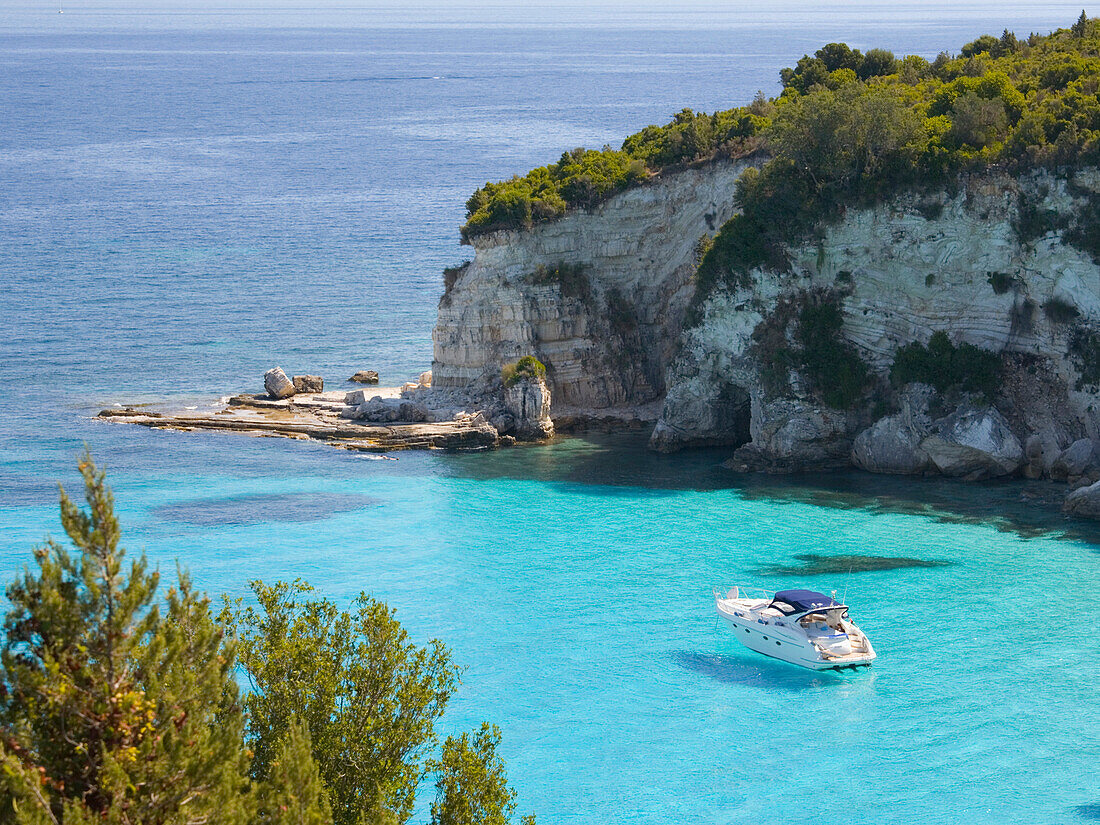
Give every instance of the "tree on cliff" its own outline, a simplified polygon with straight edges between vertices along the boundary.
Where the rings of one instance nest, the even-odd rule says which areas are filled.
[[[407,820],[434,736],[433,726],[457,683],[457,672],[441,642],[417,649],[386,606],[362,596],[351,615],[322,600],[296,601],[309,585],[254,585],[261,609],[239,612],[244,664],[258,689],[241,700],[236,680],[238,642],[221,617],[214,618],[207,597],[197,593],[182,570],[166,592],[143,556],[126,563],[111,493],[87,452],[79,462],[88,508],[84,511],[61,490],[61,521],[73,549],[52,540],[34,551],[35,564],[6,589],[9,602],[0,653],[0,822],[21,825],[247,825],[329,825],[334,822],[377,825]],[[511,790],[486,798],[480,777],[501,769],[494,747],[474,753],[470,768],[452,783],[454,799],[471,796],[472,825],[497,825],[511,817]]]

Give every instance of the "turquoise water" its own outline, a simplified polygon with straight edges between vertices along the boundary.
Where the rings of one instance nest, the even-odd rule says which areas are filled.
[[[248,577],[306,578],[343,601],[364,588],[392,605],[417,638],[443,637],[467,670],[444,730],[467,728],[488,717],[503,725],[506,754],[522,807],[558,822],[751,822],[770,817],[812,817],[849,822],[1080,822],[1097,801],[1095,760],[1100,744],[1095,601],[1100,553],[1090,541],[1031,536],[982,522],[981,507],[1007,512],[996,497],[1019,498],[1016,488],[998,487],[972,497],[967,524],[957,514],[917,515],[854,507],[871,499],[817,487],[812,504],[801,501],[822,479],[788,486],[736,489],[714,469],[715,455],[653,457],[625,439],[581,439],[492,455],[403,455],[399,462],[373,461],[320,446],[228,436],[151,433],[149,449],[173,454],[178,443],[222,453],[218,468],[189,466],[115,473],[116,491],[130,548],[143,548],[165,569],[180,559],[209,591],[240,595]],[[844,591],[881,657],[871,670],[850,674],[814,673],[750,654],[715,623],[709,587],[738,581]],[[793,563],[807,550],[833,555],[872,553],[947,563],[944,567],[821,576],[769,576],[760,568]],[[3,507],[6,563],[13,564],[54,518],[52,505]],[[889,499],[895,508],[920,485],[896,484]]]
[[[633,438],[591,437],[481,455],[404,454],[394,463],[299,442],[152,431],[94,422],[90,414],[117,401],[168,397],[187,405],[255,385],[272,362],[335,379],[367,366],[398,382],[427,368],[440,269],[470,254],[456,242],[463,200],[476,185],[555,159],[563,147],[609,143],[686,105],[714,110],[775,89],[777,70],[828,39],[932,55],[989,30],[1046,30],[1076,18],[1078,6],[785,5],[773,14],[725,9],[716,17],[643,5],[622,17],[614,6],[576,6],[573,21],[547,5],[529,22],[510,5],[493,26],[459,3],[435,15],[393,6],[378,13],[276,9],[267,23],[260,9],[73,7],[48,19],[31,4],[0,3],[0,473],[0,574],[8,579],[47,532],[57,533],[55,481],[75,484],[74,456],[86,442],[111,472],[129,548],[145,551],[167,571],[179,560],[211,594],[244,595],[248,580],[304,577],[341,602],[363,589],[390,603],[417,639],[443,638],[467,671],[443,732],[497,721],[521,810],[565,824],[759,821],[1073,823],[1100,820],[1099,529],[1058,515],[1057,489],[1041,484],[966,485],[848,476],[739,480],[720,469],[721,451],[656,457]],[[715,623],[710,586],[740,584],[844,591],[881,657],[870,671],[841,675],[806,672],[747,652]],[[943,564],[871,573],[778,574],[806,554],[899,556]]]

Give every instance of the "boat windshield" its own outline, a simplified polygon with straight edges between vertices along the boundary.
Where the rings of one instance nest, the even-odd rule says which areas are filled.
[[[776,592],[770,606],[788,616],[818,609],[842,606],[832,598],[816,591],[804,590],[788,590]]]

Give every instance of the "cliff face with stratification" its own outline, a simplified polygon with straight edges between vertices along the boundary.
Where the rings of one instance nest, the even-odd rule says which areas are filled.
[[[1069,181],[1038,173],[1019,178],[992,174],[966,179],[954,195],[900,196],[875,208],[849,211],[841,222],[827,228],[820,243],[790,249],[790,272],[755,270],[747,288],[719,290],[705,302],[703,322],[682,336],[680,354],[670,370],[663,413],[654,433],[654,444],[667,449],[696,444],[734,441],[744,436],[776,455],[797,450],[796,444],[783,445],[777,431],[799,419],[798,407],[809,417],[830,418],[806,439],[850,439],[865,421],[863,414],[824,410],[795,380],[782,398],[770,398],[761,388],[760,365],[751,335],[784,295],[825,289],[840,297],[844,336],[879,375],[887,372],[899,347],[914,341],[927,342],[934,331],[944,330],[955,343],[970,343],[992,352],[1015,354],[1035,382],[1023,382],[1035,389],[1044,382],[1042,397],[1029,398],[1026,388],[1010,401],[1020,416],[1016,424],[1022,441],[1032,432],[1044,433],[1063,443],[1083,435],[1100,436],[1095,393],[1077,391],[1082,363],[1071,354],[1071,339],[1100,316],[1100,270],[1089,255],[1064,242],[1055,230],[1024,243],[1018,230],[1021,201],[1053,217],[1075,215],[1086,192],[1100,187],[1096,171],[1087,169]]]
[[[685,328],[699,241],[734,214],[735,181],[747,164],[725,162],[679,172],[618,195],[590,212],[576,213],[525,232],[503,232],[475,239],[476,257],[442,298],[435,335],[434,381],[443,386],[460,386],[522,355],[533,354],[546,363],[555,406],[612,407],[664,399],[651,443],[660,450],[712,444],[740,448],[745,468],[789,469],[850,464],[892,467],[877,451],[894,449],[899,438],[910,452],[898,467],[977,477],[1015,471],[1030,462],[1046,471],[1062,450],[1079,439],[1100,439],[1100,406],[1094,389],[1081,381],[1093,328],[1100,324],[1100,267],[1053,228],[1035,237],[1021,237],[1021,203],[1056,227],[1074,223],[1100,183],[1096,170],[1082,170],[1067,179],[1037,172],[1018,177],[994,172],[960,179],[953,193],[898,196],[874,208],[851,209],[815,243],[790,248],[788,270],[754,269],[743,287],[718,287],[702,304],[691,328]],[[795,369],[785,387],[766,389],[753,332],[794,295],[830,293],[842,309],[843,336],[867,363],[880,389],[870,391],[867,403],[843,411],[826,407]],[[955,344],[969,343],[1004,356],[1004,386],[987,410],[974,407],[910,409],[885,380],[898,348],[943,330]],[[584,284],[559,285],[536,271],[565,264],[582,267]],[[969,450],[1005,453],[979,473],[958,456],[978,460]],[[956,462],[944,457],[945,444],[954,446]]]
[[[790,249],[790,272],[752,271],[748,287],[720,289],[704,303],[702,323],[683,334],[680,353],[670,369],[662,414],[652,438],[655,446],[667,450],[694,444],[750,442],[768,458],[797,464],[847,460],[854,437],[874,421],[868,409],[833,410],[823,406],[794,376],[782,394],[763,392],[759,351],[753,347],[752,334],[786,296],[824,291],[837,296],[844,320],[844,337],[880,377],[887,373],[899,347],[912,341],[925,342],[941,329],[956,343],[970,343],[1006,356],[1007,372],[997,405],[1022,444],[1033,435],[1063,447],[1081,437],[1100,437],[1100,414],[1092,388],[1078,389],[1083,363],[1073,347],[1100,317],[1100,266],[1053,231],[1023,242],[1019,230],[1021,202],[1045,214],[1049,223],[1074,220],[1089,192],[1100,187],[1096,171],[1084,171],[1069,180],[1038,173],[1018,178],[1000,174],[964,179],[955,195],[901,196],[873,209],[849,210],[844,219],[825,230],[822,242]]]
[[[545,364],[554,404],[596,409],[650,402],[663,396],[666,370],[678,350],[683,318],[694,291],[692,280],[700,237],[714,233],[734,212],[732,193],[745,163],[719,162],[665,176],[614,196],[589,212],[576,212],[528,231],[503,231],[473,238],[475,257],[448,288],[440,303],[434,341],[433,383],[437,387],[459,387],[486,374],[498,374],[502,364],[531,353]]]

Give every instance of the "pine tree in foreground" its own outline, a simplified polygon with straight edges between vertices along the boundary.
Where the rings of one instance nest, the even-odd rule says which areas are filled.
[[[35,551],[35,564],[6,589],[11,606],[4,624],[0,713],[3,753],[3,819],[11,822],[192,823],[243,821],[247,805],[247,758],[241,744],[243,717],[233,673],[234,654],[221,629],[213,622],[207,598],[196,594],[184,573],[158,604],[158,578],[142,555],[125,567],[111,493],[86,452],[80,462],[88,510],[82,510],[61,490],[61,522],[76,552],[52,540]]]
[[[433,727],[457,687],[459,673],[446,647],[436,639],[423,648],[412,643],[390,608],[361,593],[349,611],[340,610],[332,601],[311,596],[314,588],[300,581],[269,586],[257,581],[251,583],[258,606],[244,606],[240,600],[228,603],[221,619],[233,625],[239,636],[240,662],[253,688],[246,699],[248,744],[255,753],[251,776],[261,782],[271,776],[270,765],[291,719],[296,716],[308,727],[318,768],[329,794],[336,825],[405,823],[412,815],[416,790],[425,774],[425,758],[437,741]]]
[[[437,775],[436,798],[431,807],[432,825],[508,825],[515,811],[515,792],[508,786],[504,762],[497,753],[500,742],[500,731],[497,726],[483,723],[481,729],[472,736],[464,732],[458,737],[448,737],[443,747],[440,759],[431,764]],[[535,816],[523,817],[522,825],[535,825]]]
[[[498,730],[446,742],[440,762],[425,761],[437,742],[433,727],[457,685],[458,671],[441,641],[418,648],[386,606],[362,594],[349,614],[327,600],[301,598],[313,589],[304,583],[252,584],[259,608],[228,605],[217,619],[183,571],[165,592],[143,555],[126,563],[110,491],[87,451],[79,462],[88,509],[83,510],[61,490],[61,521],[73,549],[54,541],[34,550],[34,563],[6,590],[9,604],[0,647],[0,825],[334,825],[399,825],[411,817],[417,787],[430,768],[440,772],[445,808],[465,813],[445,820],[448,825],[506,825],[515,807],[497,752]],[[242,702],[236,680],[239,661],[254,688]]]
[[[257,795],[257,808],[256,825],[332,825],[332,811],[317,766],[312,757],[312,747],[308,728],[294,716],[288,723],[287,735],[281,743],[269,770],[270,778],[260,786]]]

